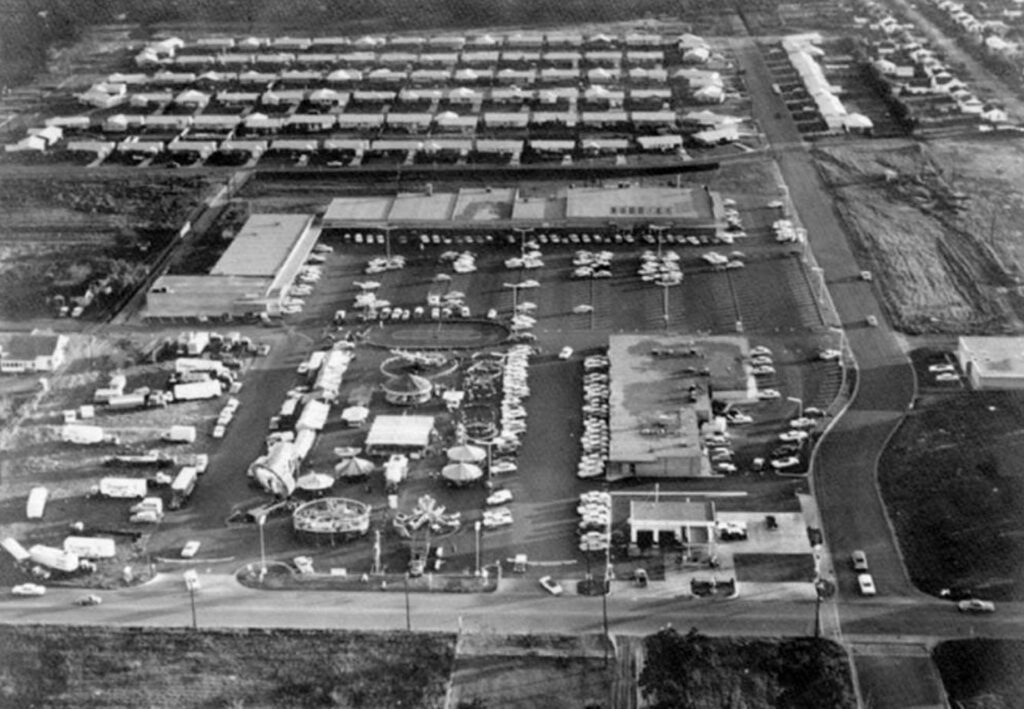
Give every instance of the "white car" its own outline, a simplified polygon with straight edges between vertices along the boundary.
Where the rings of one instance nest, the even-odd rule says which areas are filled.
[[[775,400],[781,398],[781,394],[778,390],[774,389],[763,389],[759,390],[757,396],[759,400]]]
[[[221,439],[225,437],[226,431],[226,426],[218,424],[213,430],[212,435],[213,439]]]
[[[876,596],[876,588],[871,575],[866,573],[863,573],[858,575],[857,579],[858,587],[860,594],[864,596]]]
[[[485,503],[489,506],[496,506],[503,505],[513,500],[513,495],[511,491],[507,489],[500,489],[495,491],[485,499]]]
[[[561,585],[550,576],[545,576],[539,579],[539,583],[546,591],[555,596],[559,596],[563,594],[563,589]]]
[[[201,542],[197,540],[190,540],[185,544],[181,550],[180,555],[183,558],[193,558],[196,554],[201,546]]]
[[[755,376],[768,376],[773,375],[777,372],[774,367],[766,365],[759,366],[752,367],[752,371]]]
[[[783,433],[779,434],[778,439],[785,442],[797,442],[808,438],[809,434],[805,431],[801,430],[791,430]]]
[[[756,346],[751,349],[749,353],[751,357],[756,357],[761,356],[772,357],[772,351],[768,348],[764,346]]]
[[[562,360],[567,360],[571,358],[573,353],[573,349],[568,346],[564,346],[560,351],[558,357]]]
[[[46,587],[40,584],[28,583],[24,583],[12,587],[11,591],[13,595],[24,596],[43,596],[46,592]]]
[[[739,425],[753,423],[753,418],[746,414],[736,410],[731,410],[726,413],[726,418],[731,425]]]
[[[512,525],[514,522],[511,512],[506,508],[496,508],[498,509],[485,511],[483,518],[483,527],[489,529]]]
[[[931,373],[955,373],[956,369],[954,365],[949,363],[941,363],[939,364],[933,364],[928,366],[928,371]]]
[[[780,200],[776,200],[769,202],[766,206],[773,209],[779,209],[783,207],[784,203]]]
[[[334,251],[333,247],[321,243],[317,243],[313,248],[314,251],[320,253],[331,253]]]
[[[835,361],[841,359],[842,355],[842,351],[835,349],[823,349],[818,354],[818,359],[825,361]]]
[[[715,470],[720,473],[727,473],[734,474],[738,472],[738,468],[735,464],[727,462],[719,462],[714,464]]]
[[[960,379],[959,375],[953,372],[944,372],[936,375],[935,379],[939,382],[958,382]]]
[[[772,460],[770,464],[773,469],[778,471],[791,469],[800,465],[800,459],[795,456],[787,456],[782,458]]]
[[[964,600],[957,602],[957,607],[960,612],[967,613],[991,613],[995,612],[995,606],[992,602],[973,598]]]
[[[816,420],[806,417],[802,417],[791,420],[790,423],[791,428],[796,429],[804,429],[813,428],[816,424]]]
[[[771,357],[762,355],[751,357],[751,366],[773,366],[773,361]]]

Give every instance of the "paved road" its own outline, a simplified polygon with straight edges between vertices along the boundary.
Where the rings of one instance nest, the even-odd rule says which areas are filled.
[[[754,111],[773,148],[792,201],[821,268],[858,367],[856,388],[852,403],[819,444],[813,468],[813,484],[840,593],[837,607],[844,637],[873,628],[888,634],[898,634],[908,620],[913,624],[907,632],[920,633],[939,619],[956,633],[965,629],[950,623],[948,615],[911,585],[877,485],[877,462],[914,398],[915,383],[913,370],[889,328],[870,284],[856,278],[860,270],[828,193],[781,100],[770,91],[771,78],[756,47],[749,40],[736,45],[737,56],[748,73]],[[942,687],[936,673],[921,675],[920,666],[931,667],[928,659],[894,651],[894,645],[878,644],[854,663],[861,697],[877,707],[924,706],[941,705]],[[892,605],[873,617],[860,615],[868,606],[857,594],[855,577],[846,562],[854,548],[867,551],[875,581],[886,602],[917,601],[907,606]],[[869,327],[866,322],[868,315],[877,318],[880,327]]]

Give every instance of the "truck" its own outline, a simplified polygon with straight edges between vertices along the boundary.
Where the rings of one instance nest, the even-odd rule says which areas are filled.
[[[64,425],[61,430],[61,440],[65,442],[81,445],[95,445],[107,443],[117,444],[118,440],[116,436],[105,434],[101,427],[88,425],[76,424]]]
[[[216,377],[224,372],[225,367],[221,361],[202,358],[180,357],[175,360],[175,373],[182,374],[192,372],[206,372]]]
[[[188,501],[196,486],[198,479],[198,472],[196,468],[191,466],[185,466],[178,473],[171,485],[172,497],[168,505],[169,509],[175,510],[181,507]]]
[[[132,523],[153,523],[161,521],[163,517],[163,500],[159,497],[147,497],[129,508],[130,517],[129,520]]]
[[[173,425],[168,430],[161,434],[161,440],[166,442],[175,443],[194,443],[197,435],[195,427],[188,425]]]
[[[146,395],[142,393],[129,393],[110,397],[107,401],[107,406],[110,410],[119,411],[126,411],[144,408],[146,405]]]
[[[144,498],[148,492],[147,479],[108,476],[101,479],[94,492],[104,497],[117,498],[121,499]]]
[[[186,401],[216,398],[222,395],[223,391],[221,382],[217,380],[209,380],[205,381],[175,385],[173,389],[175,401]]]

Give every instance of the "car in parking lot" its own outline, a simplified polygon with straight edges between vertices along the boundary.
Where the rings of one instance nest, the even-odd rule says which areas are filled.
[[[798,455],[802,447],[800,442],[794,442],[790,443],[786,443],[773,448],[770,454],[772,458],[782,458],[795,455]]]
[[[539,578],[539,584],[549,593],[555,596],[559,596],[563,594],[563,589],[561,585],[550,576],[549,575]]]
[[[769,400],[776,400],[781,398],[781,393],[776,389],[770,389],[760,389],[757,394],[757,398],[764,401]]]
[[[730,424],[739,425],[753,423],[753,418],[750,416],[738,410],[732,409],[725,413],[725,417]]]
[[[760,357],[758,356],[771,357],[773,352],[768,348],[764,346],[756,346],[751,349],[749,353],[751,357]]]
[[[46,587],[40,584],[28,583],[23,583],[12,587],[11,591],[13,595],[24,596],[43,596],[46,592]]]
[[[823,349],[818,352],[818,359],[825,361],[833,361],[841,359],[842,355],[841,351],[837,349]]]
[[[787,457],[777,458],[770,461],[770,466],[777,471],[788,470],[800,466],[801,464],[800,458],[796,456],[785,456]]]
[[[567,360],[571,358],[573,353],[572,347],[566,346],[561,349],[559,353],[558,358],[562,360]]]
[[[876,588],[872,576],[866,573],[862,573],[857,576],[857,581],[859,593],[864,596],[876,596]]]
[[[869,567],[866,553],[862,550],[854,550],[851,554],[851,563],[854,570],[860,572],[867,572]]]
[[[226,433],[226,428],[223,424],[219,424],[214,427],[212,434],[213,439],[223,439]]]
[[[943,372],[936,375],[935,378],[937,382],[956,382],[960,381],[959,375],[954,372]]]
[[[956,372],[956,366],[950,363],[939,363],[935,364],[928,365],[928,371],[933,374],[944,373],[952,373]]]
[[[791,430],[779,434],[778,439],[785,442],[801,441],[807,438],[809,434],[805,431],[801,430]]]
[[[495,491],[486,498],[485,503],[489,506],[494,506],[503,505],[513,500],[513,495],[511,491],[507,489],[500,489]]]
[[[180,554],[182,558],[193,558],[196,554],[201,546],[201,542],[197,540],[189,540],[182,548]]]
[[[972,598],[959,601],[957,604],[958,611],[965,613],[992,613],[996,610],[993,602]]]

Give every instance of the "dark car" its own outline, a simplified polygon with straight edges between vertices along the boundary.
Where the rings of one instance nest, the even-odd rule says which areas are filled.
[[[792,456],[799,454],[801,447],[798,443],[786,443],[788,444],[781,445],[775,448],[771,452],[771,457],[776,458],[780,458]]]

